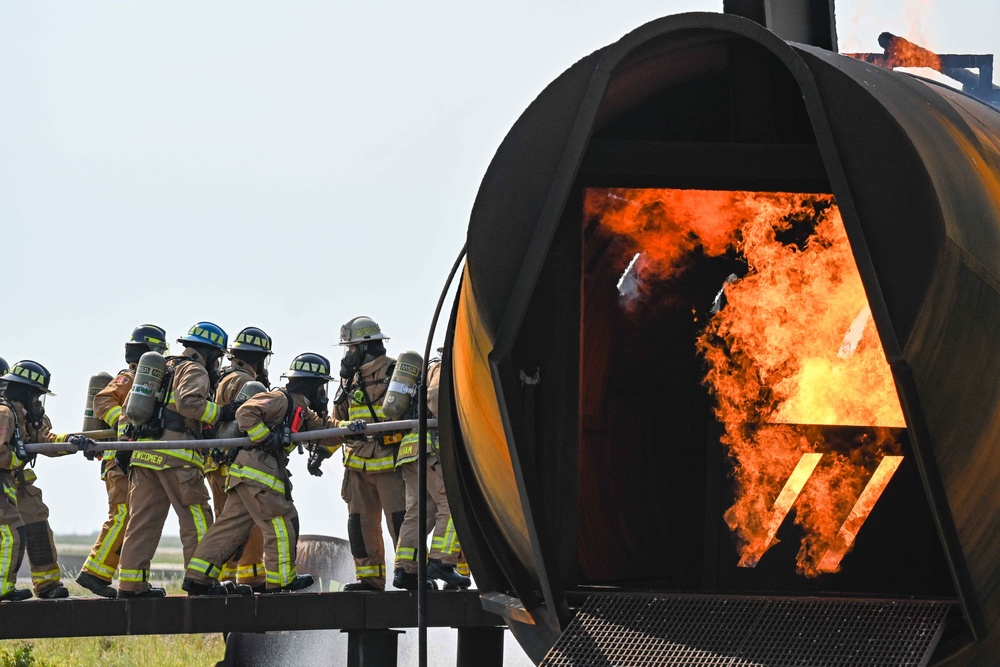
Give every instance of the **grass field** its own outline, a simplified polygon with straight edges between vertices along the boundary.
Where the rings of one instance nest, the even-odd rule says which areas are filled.
[[[225,646],[221,634],[204,635],[178,635],[64,638],[0,641],[0,667],[89,667],[97,664],[103,667],[158,667],[162,666],[195,667],[214,664],[224,658]],[[58,554],[88,556],[97,534],[86,535],[56,535]],[[166,536],[161,539],[153,566],[180,566],[183,559],[180,541],[178,537]],[[70,579],[63,579],[72,596],[91,595]],[[181,594],[179,580],[169,580],[167,584],[168,593]]]
[[[207,635],[174,635],[152,636],[65,638],[29,640],[12,640],[0,642],[0,667],[90,667],[96,665],[103,667],[198,667],[204,665],[213,665],[224,657],[225,647],[221,634]]]

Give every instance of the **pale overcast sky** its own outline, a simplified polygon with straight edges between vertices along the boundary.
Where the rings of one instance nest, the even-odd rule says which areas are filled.
[[[172,341],[197,320],[213,320],[233,336],[242,326],[259,326],[274,336],[273,379],[302,351],[317,351],[337,362],[339,324],[360,313],[373,316],[390,336],[389,353],[422,348],[429,320],[448,270],[464,241],[468,216],[482,176],[504,135],[531,100],[553,79],[582,57],[652,19],[685,11],[721,11],[721,1],[538,0],[494,3],[443,2],[244,1],[38,1],[0,3],[0,218],[4,313],[0,327],[0,357],[36,359],[52,370],[55,393],[46,406],[57,430],[79,429],[89,375],[123,367],[123,344],[134,325],[150,321],[165,326]],[[1000,52],[1000,6],[993,2],[838,1],[838,27],[841,51],[878,51],[877,35],[886,29],[941,52]],[[74,457],[40,460],[37,469],[56,533],[97,531],[106,515],[106,498],[96,464]],[[322,479],[311,478],[297,456],[292,466],[303,532],[346,536],[346,508],[340,497],[341,467],[334,457]],[[177,534],[176,520],[170,517],[165,531]]]

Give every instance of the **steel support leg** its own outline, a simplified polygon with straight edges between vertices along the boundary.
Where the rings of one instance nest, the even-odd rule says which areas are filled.
[[[504,626],[496,627],[476,627],[458,628],[456,667],[503,667]]]
[[[347,667],[397,667],[397,650],[398,636],[402,631],[387,629],[368,629],[366,630],[348,630]]]

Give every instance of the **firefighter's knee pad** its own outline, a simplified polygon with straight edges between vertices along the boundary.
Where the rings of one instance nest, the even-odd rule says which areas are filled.
[[[353,558],[366,558],[368,554],[362,531],[360,514],[350,514],[348,521],[348,534]]]
[[[47,521],[43,521],[25,525],[26,540],[28,557],[30,562],[42,564],[47,564],[55,562],[56,558],[51,540],[49,534],[49,527]]]

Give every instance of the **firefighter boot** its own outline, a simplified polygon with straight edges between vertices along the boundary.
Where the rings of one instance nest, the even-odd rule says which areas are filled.
[[[393,585],[395,588],[407,590],[417,590],[417,573],[412,573],[408,572],[398,567],[394,572]],[[437,585],[429,579],[425,581],[425,589],[430,590],[437,590]]]
[[[312,575],[308,574],[298,575],[283,587],[267,588],[264,592],[267,594],[272,594],[286,592],[292,592],[308,588],[314,584],[314,579]]]
[[[39,592],[37,596],[40,599],[63,599],[69,597],[69,593],[67,588],[61,584],[56,584],[45,589]]]
[[[253,595],[255,591],[252,587],[246,584],[239,584],[230,580],[224,581],[219,583],[226,588],[229,595]]]
[[[110,582],[107,582],[88,572],[82,571],[75,580],[82,587],[101,597],[113,599],[117,598],[117,590],[110,585]]]
[[[0,597],[0,601],[22,601],[32,597],[34,593],[29,589],[15,589],[17,588],[11,590],[7,593]]]
[[[343,591],[350,592],[362,592],[369,591],[380,592],[384,589],[379,588],[373,584],[371,584],[367,578],[363,578],[351,583],[344,585]]]
[[[184,578],[182,585],[182,590],[186,591],[189,596],[227,596],[230,592],[226,585],[217,583],[213,584],[201,584],[189,578]]]
[[[444,564],[440,559],[428,559],[427,572],[430,578],[443,580],[448,585],[457,587],[461,589],[468,589],[471,585],[471,580],[455,571],[455,566],[451,564]]]
[[[147,590],[142,592],[135,592],[122,590],[118,591],[118,597],[123,599],[140,598],[157,598],[166,597],[166,592],[164,588],[151,587]]]

